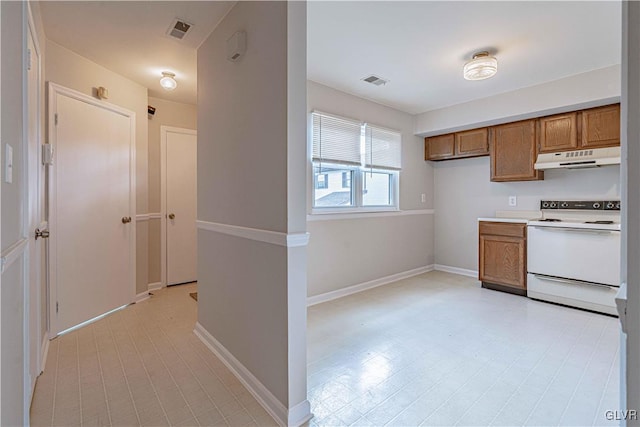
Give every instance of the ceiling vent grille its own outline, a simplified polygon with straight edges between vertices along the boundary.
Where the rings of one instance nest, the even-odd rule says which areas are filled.
[[[167,34],[171,37],[180,40],[182,40],[187,33],[192,27],[193,25],[186,22],[180,19],[176,19],[168,29]]]
[[[368,83],[370,83],[377,86],[385,85],[390,81],[387,79],[385,79],[378,76],[372,75],[369,76],[362,79],[362,80]]]

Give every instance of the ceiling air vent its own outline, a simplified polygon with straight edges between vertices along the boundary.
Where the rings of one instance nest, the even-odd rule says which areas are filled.
[[[368,83],[369,83],[373,84],[377,86],[385,85],[390,81],[388,80],[374,75],[370,75],[370,76],[363,78],[362,80]]]
[[[180,19],[176,19],[169,28],[167,32],[167,36],[168,35],[181,41],[190,29],[191,29],[192,25]]]

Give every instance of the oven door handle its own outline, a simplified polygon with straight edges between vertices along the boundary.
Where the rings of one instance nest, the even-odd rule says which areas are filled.
[[[576,280],[561,278],[539,274],[533,274],[537,279],[543,280],[560,283],[574,285],[591,286],[595,286],[605,288],[612,290],[617,291],[617,287],[613,285],[603,284],[599,283],[591,282]]]
[[[579,228],[558,227],[554,227],[534,225],[533,227],[540,230],[547,231],[565,232],[564,231],[570,232],[587,233],[592,234],[607,235],[613,233],[619,232],[619,230],[603,230],[599,229]]]

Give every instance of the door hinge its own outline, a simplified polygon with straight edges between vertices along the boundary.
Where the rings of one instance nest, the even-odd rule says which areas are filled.
[[[60,312],[59,311],[59,304],[60,303],[56,302],[56,313]]]
[[[45,165],[53,165],[53,150],[54,152],[52,145],[47,143],[42,145],[42,164]]]
[[[32,54],[31,49],[27,49],[27,70],[30,71],[32,67]]]
[[[56,112],[54,115],[54,119],[55,125],[58,125],[58,115]]]

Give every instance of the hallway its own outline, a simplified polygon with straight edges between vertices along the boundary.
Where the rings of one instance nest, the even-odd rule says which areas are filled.
[[[150,299],[127,307],[88,326],[76,330],[51,341],[44,373],[38,379],[31,409],[31,423],[35,426],[110,426],[133,425],[156,426],[168,425],[187,426],[259,426],[277,425],[274,421],[225,366],[198,339],[192,332],[197,314],[196,303],[188,294],[196,290],[196,284],[165,288],[154,292]]]

